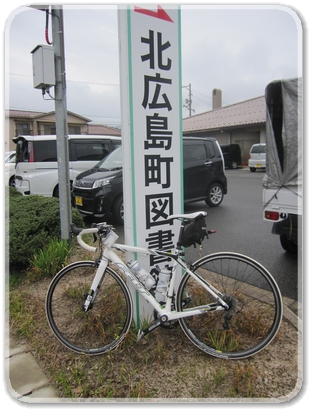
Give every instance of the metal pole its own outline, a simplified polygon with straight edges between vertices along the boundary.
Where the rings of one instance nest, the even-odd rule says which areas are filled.
[[[55,64],[55,112],[56,124],[57,146],[58,170],[59,203],[60,209],[61,239],[71,240],[70,228],[71,218],[70,183],[69,170],[69,158],[68,135],[67,113],[66,92],[66,81],[65,64],[64,41],[63,14],[62,6],[55,5],[51,7],[52,19],[52,28]]]
[[[193,115],[192,114],[192,102],[191,95],[192,97],[191,88],[191,83],[189,83],[189,116]]]

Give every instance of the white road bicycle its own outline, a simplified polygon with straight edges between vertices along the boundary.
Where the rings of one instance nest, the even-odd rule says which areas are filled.
[[[154,320],[149,326],[138,331],[138,340],[159,326],[169,327],[179,323],[186,336],[200,349],[210,355],[227,359],[242,359],[259,352],[271,342],[277,333],[282,320],[282,298],[277,284],[270,273],[256,261],[241,254],[229,252],[221,252],[208,255],[191,264],[185,262],[183,245],[186,232],[195,232],[198,223],[205,225],[205,211],[189,214],[175,214],[168,218],[181,220],[179,239],[173,252],[135,247],[116,243],[118,237],[114,231],[113,226],[101,223],[92,228],[80,229],[72,227],[80,245],[87,250],[95,252],[96,248],[88,245],[81,239],[83,235],[93,233],[98,236],[101,246],[101,257],[95,261],[83,261],[75,262],[63,268],[53,279],[49,287],[46,300],[46,311],[49,324],[56,337],[66,346],[75,352],[96,355],[106,353],[116,348],[125,337],[132,323],[132,297],[126,282],[130,283],[138,292],[154,309]],[[159,302],[155,297],[155,286],[148,290],[114,251],[128,251],[141,255],[165,256],[171,258],[170,278],[165,297]],[[179,264],[182,268],[183,275],[178,277],[176,268]],[[203,227],[205,237],[212,233]],[[112,269],[111,265],[117,269],[119,273]]]

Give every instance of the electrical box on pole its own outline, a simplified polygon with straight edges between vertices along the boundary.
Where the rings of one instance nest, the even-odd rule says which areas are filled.
[[[43,45],[39,45],[32,50],[33,74],[33,84],[34,88],[39,89],[49,89],[50,87],[55,85],[55,79],[54,56],[54,47],[50,46]]]

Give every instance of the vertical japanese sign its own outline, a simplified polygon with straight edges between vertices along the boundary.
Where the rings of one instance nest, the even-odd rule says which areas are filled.
[[[119,7],[118,16],[120,47],[120,67],[121,89],[123,165],[123,182],[125,217],[125,241],[129,244],[147,248],[158,248],[168,251],[173,250],[177,239],[179,227],[167,219],[170,214],[182,212],[183,204],[182,132],[181,95],[180,10],[178,6],[138,6],[132,5],[125,8]],[[162,267],[171,262],[164,257],[147,256],[144,260],[139,257],[142,267],[150,270],[157,265]],[[146,318],[146,309],[141,310],[136,300],[136,316]]]

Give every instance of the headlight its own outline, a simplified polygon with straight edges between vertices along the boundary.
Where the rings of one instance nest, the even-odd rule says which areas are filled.
[[[111,181],[115,178],[113,177],[109,177],[111,178],[107,178],[96,180],[94,182],[92,188],[97,188],[106,186],[110,186],[111,185]]]

